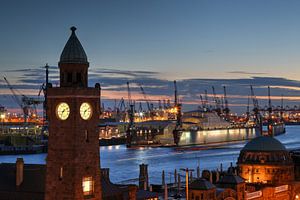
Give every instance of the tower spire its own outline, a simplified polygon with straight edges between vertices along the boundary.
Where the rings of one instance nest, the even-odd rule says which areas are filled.
[[[58,63],[60,70],[60,86],[65,87],[87,87],[88,81],[88,69],[89,65],[87,57],[85,52],[80,42],[75,33],[77,29],[74,25],[70,29],[72,33],[71,34],[61,54],[59,63]]]

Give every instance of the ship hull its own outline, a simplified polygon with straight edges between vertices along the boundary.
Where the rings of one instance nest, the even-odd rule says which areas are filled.
[[[224,143],[236,141],[240,141],[247,140],[254,138],[258,135],[258,131],[254,128],[233,128],[229,129],[220,129],[212,130],[190,131],[184,131],[181,133],[179,141],[178,146],[199,145],[211,144]]]
[[[199,145],[203,145],[233,142],[238,141],[248,140],[256,137],[260,135],[258,130],[255,128],[230,128],[226,129],[203,130],[197,131],[183,131],[179,133],[178,138],[179,136],[179,141],[177,145],[174,143],[174,139],[172,131],[165,132],[164,134],[157,135],[150,139],[145,139],[148,137],[139,137],[139,139],[132,141],[131,146],[181,146]]]

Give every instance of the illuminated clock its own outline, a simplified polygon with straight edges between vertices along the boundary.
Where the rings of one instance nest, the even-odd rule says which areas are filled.
[[[87,120],[91,118],[92,114],[92,108],[90,104],[86,102],[85,102],[81,104],[80,109],[80,114],[82,118],[82,119]]]
[[[56,109],[56,114],[58,118],[62,120],[66,120],[69,116],[70,112],[70,108],[68,104],[64,102],[60,103],[59,103]]]

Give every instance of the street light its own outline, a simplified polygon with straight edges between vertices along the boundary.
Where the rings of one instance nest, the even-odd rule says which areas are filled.
[[[187,169],[182,168],[179,170],[187,172],[186,173],[186,199],[188,200],[188,192],[189,178],[189,172],[191,171],[195,171],[192,169],[185,168]]]

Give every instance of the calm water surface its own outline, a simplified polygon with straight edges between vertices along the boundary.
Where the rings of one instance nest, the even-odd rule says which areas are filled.
[[[180,150],[173,148],[152,148],[128,149],[123,145],[103,147],[100,148],[101,167],[110,168],[110,176],[112,181],[116,183],[131,183],[132,179],[138,178],[139,172],[139,164],[143,163],[148,164],[149,178],[151,183],[161,183],[161,174],[162,170],[165,170],[166,176],[166,181],[168,182],[173,179],[169,173],[174,172],[174,169],[187,168],[196,168],[199,164],[201,169],[214,169],[219,168],[221,162],[226,169],[231,162],[235,163],[241,149],[245,145],[245,141],[233,144],[226,144],[217,149],[209,149],[193,151],[191,150]],[[275,137],[278,139],[285,145],[287,149],[296,149],[300,148],[300,126],[287,126],[286,130],[287,130],[286,134]],[[23,157],[25,163],[41,164],[45,164],[45,159],[47,154],[35,154],[31,155],[16,155],[0,156],[0,162],[15,162],[17,157]]]

